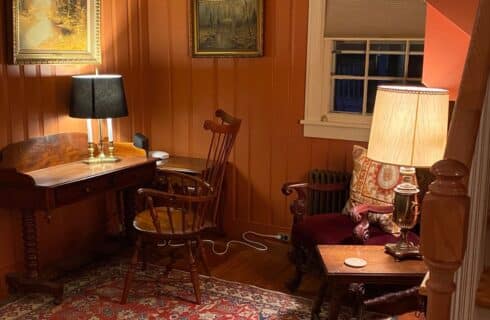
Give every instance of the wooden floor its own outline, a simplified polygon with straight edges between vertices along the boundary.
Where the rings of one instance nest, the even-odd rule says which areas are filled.
[[[262,252],[239,245],[233,246],[227,255],[223,256],[217,256],[212,254],[208,244],[206,246],[208,261],[211,270],[212,276],[229,281],[234,281],[249,284],[263,288],[282,292],[290,294],[285,287],[285,282],[294,274],[294,268],[287,258],[288,244],[275,241],[260,241],[264,243],[269,247],[268,251]],[[322,275],[306,274],[300,287],[294,294],[311,299],[315,298],[319,289]],[[421,320],[424,319],[413,314],[397,317],[398,320]],[[180,259],[174,267],[181,269],[188,269],[184,259]],[[218,240],[217,249],[221,249],[223,241]]]

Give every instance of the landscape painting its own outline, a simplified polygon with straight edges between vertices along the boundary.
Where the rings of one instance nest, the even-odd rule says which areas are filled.
[[[263,0],[192,0],[192,52],[194,56],[263,56]]]
[[[14,63],[95,63],[100,62],[100,37],[99,33],[100,15],[100,0],[14,0],[13,13],[13,57]]]

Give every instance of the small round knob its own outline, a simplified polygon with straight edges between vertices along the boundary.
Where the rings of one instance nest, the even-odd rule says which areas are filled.
[[[87,193],[89,193],[93,190],[89,187],[85,187],[85,192]]]

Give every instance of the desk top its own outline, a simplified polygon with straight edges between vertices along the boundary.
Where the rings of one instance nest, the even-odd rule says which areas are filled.
[[[417,276],[423,277],[428,270],[424,262],[420,260],[415,260],[395,261],[393,257],[384,252],[384,246],[358,245],[319,245],[317,249],[322,259],[325,270],[328,276],[351,276],[355,275],[360,276],[392,276],[401,277],[406,276],[410,277]],[[355,257],[363,259],[367,261],[367,265],[362,268],[355,268],[349,267],[344,264],[345,258]]]
[[[175,171],[183,173],[198,175],[202,174],[202,173],[206,168],[206,159],[198,158],[187,157],[177,156],[170,156],[170,158],[157,162],[157,169],[162,169]]]
[[[113,163],[93,164],[88,165],[80,161],[73,162],[45,168],[37,170],[26,172],[25,173],[33,178],[37,186],[46,187],[55,187],[74,182],[92,178],[121,170],[156,161],[155,159],[147,159],[146,157],[136,156],[130,157],[123,157],[120,162]]]

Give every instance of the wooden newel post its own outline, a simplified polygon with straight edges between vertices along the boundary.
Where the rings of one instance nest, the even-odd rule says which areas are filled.
[[[466,236],[469,206],[469,198],[464,180],[468,175],[468,169],[463,163],[449,159],[440,161],[433,165],[431,171],[437,178],[429,187],[429,191],[425,197],[422,205],[421,242],[421,249],[425,261],[430,271],[430,275],[427,285],[429,301],[427,318],[431,320],[450,320],[451,296],[455,289],[454,275],[462,263],[466,247]]]

